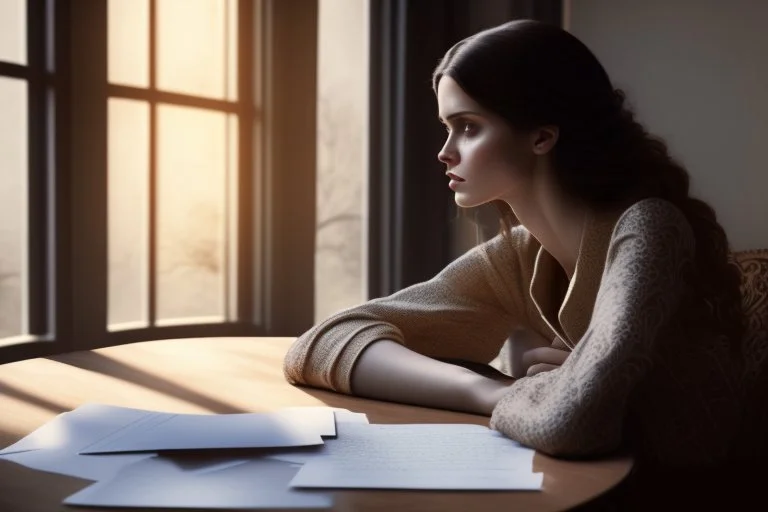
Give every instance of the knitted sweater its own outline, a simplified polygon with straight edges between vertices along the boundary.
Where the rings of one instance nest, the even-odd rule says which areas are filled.
[[[739,366],[728,348],[728,341],[709,334],[696,314],[683,277],[696,249],[692,231],[683,214],[672,204],[659,199],[645,199],[620,212],[588,216],[574,273],[570,281],[557,262],[522,225],[512,230],[511,236],[499,236],[467,252],[430,280],[336,314],[299,337],[285,357],[284,372],[290,382],[351,393],[350,378],[355,362],[368,345],[379,340],[393,340],[419,353],[432,357],[490,363],[517,329],[528,329],[552,341],[552,346],[571,351],[561,368],[516,380],[492,412],[491,427],[524,444],[551,455],[573,457],[603,455],[629,442],[637,455],[664,465],[710,465],[726,460],[740,411]]]

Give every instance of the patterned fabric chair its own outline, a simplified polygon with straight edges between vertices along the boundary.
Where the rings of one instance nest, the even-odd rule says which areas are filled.
[[[743,440],[746,449],[768,457],[768,249],[732,252],[732,263],[736,264],[741,273],[742,308],[746,318],[744,339],[745,369],[745,382],[747,386],[747,402],[749,410],[745,411],[749,422],[748,436]]]
[[[754,377],[768,362],[768,249],[736,252],[732,254],[732,261],[739,267],[742,278],[741,288],[743,309],[746,317],[745,346],[745,351],[749,358],[747,362],[747,369]]]

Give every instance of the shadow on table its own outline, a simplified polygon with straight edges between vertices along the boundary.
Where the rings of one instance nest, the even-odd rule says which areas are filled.
[[[59,414],[70,410],[68,408],[39,396],[30,393],[24,390],[0,381],[0,395],[4,395],[49,411],[55,414]]]
[[[249,412],[232,405],[181,386],[171,381],[136,367],[117,360],[100,353],[90,352],[87,359],[76,353],[70,353],[49,357],[49,359],[78,368],[103,374],[145,387],[164,394],[186,401],[207,409],[214,413],[221,414]]]
[[[59,414],[65,412],[70,409],[59,404],[28,392],[15,386],[0,381],[0,395],[4,397],[8,397],[51,412],[54,414]],[[3,448],[17,441],[22,436],[16,432],[12,432],[0,430],[0,448]],[[5,511],[6,509],[0,507],[0,510]]]

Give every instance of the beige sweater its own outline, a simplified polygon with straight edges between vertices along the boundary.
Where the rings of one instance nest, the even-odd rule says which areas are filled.
[[[695,251],[692,230],[682,213],[671,203],[652,198],[635,204],[623,212],[590,217],[585,226],[575,272],[570,282],[555,259],[522,227],[516,227],[508,238],[500,236],[464,254],[431,280],[339,313],[312,328],[295,342],[285,359],[284,370],[288,381],[350,393],[350,378],[356,359],[369,344],[382,339],[394,340],[424,355],[486,363],[495,359],[513,331],[524,327],[552,340],[552,346],[571,351],[561,368],[516,380],[492,413],[491,426],[519,442],[554,456],[593,456],[611,451],[629,442],[637,455],[665,465],[709,465],[726,459],[741,407],[738,364],[730,354],[727,340],[717,339],[701,328],[702,320],[692,317],[682,276]]]

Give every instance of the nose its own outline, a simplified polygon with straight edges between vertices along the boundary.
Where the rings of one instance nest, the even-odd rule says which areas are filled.
[[[449,138],[439,152],[437,156],[438,160],[443,163],[449,166],[453,167],[458,164],[458,154],[455,149],[451,147]]]

